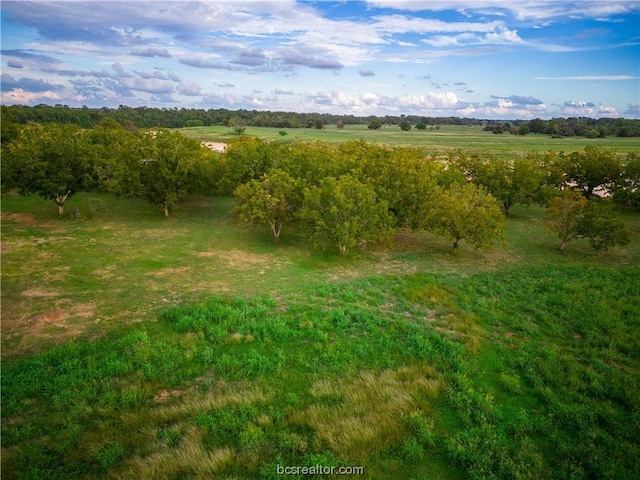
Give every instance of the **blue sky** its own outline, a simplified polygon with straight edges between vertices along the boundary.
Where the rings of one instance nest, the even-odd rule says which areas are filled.
[[[64,2],[1,1],[2,104],[56,104],[97,107],[136,106],[272,110],[364,115],[407,114],[507,119],[550,118],[556,116],[576,116],[640,118],[640,2],[608,0],[555,1],[535,0],[476,0],[258,1],[152,2],[95,0]]]

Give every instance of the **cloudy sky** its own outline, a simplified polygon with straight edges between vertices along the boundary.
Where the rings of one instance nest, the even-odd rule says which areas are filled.
[[[362,115],[408,114],[507,119],[562,116],[575,116],[640,118],[640,2],[609,0],[554,1],[540,0],[488,0],[244,1],[42,1],[1,1],[1,87],[3,104],[65,104],[73,107],[134,106],[276,110]]]

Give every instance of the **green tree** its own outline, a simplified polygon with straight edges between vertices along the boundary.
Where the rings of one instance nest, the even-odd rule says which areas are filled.
[[[330,177],[324,179],[318,187],[305,188],[304,193],[304,201],[299,217],[309,225],[309,237],[314,246],[324,249],[336,249],[343,255],[356,248],[362,248],[370,244],[386,240],[391,237],[393,220],[388,211],[386,202],[377,200],[373,187],[363,184],[351,175],[347,174],[337,179]]]
[[[98,182],[98,189],[123,197],[132,197],[138,195],[141,189],[140,178],[140,160],[143,156],[142,151],[143,134],[133,133],[111,119],[105,118],[97,126],[86,132],[87,139],[90,145],[93,159],[92,165]]]
[[[411,130],[411,124],[405,119],[404,119],[400,122],[399,126],[401,130],[405,132]]]
[[[379,118],[378,118],[374,116],[372,117],[371,117],[368,123],[368,129],[371,130],[378,130],[382,127],[382,123]]]
[[[424,122],[421,121],[417,123],[415,127],[417,130],[421,130],[422,131],[426,130],[427,126]]]
[[[497,241],[504,241],[504,229],[505,221],[499,205],[495,198],[483,188],[470,183],[453,185],[445,191],[439,187],[435,195],[435,199],[424,220],[423,227],[437,235],[447,237],[453,240],[453,249],[458,250],[460,241],[466,240],[477,248],[487,248],[491,246]]]
[[[529,205],[534,199],[539,197],[539,190],[544,182],[544,174],[538,161],[532,157],[513,161],[505,159],[492,159],[482,162],[477,162],[474,166],[474,183],[485,186],[490,193],[502,204],[505,215],[509,216],[511,207],[516,204]]]
[[[3,183],[5,179],[23,194],[37,193],[44,198],[52,200],[57,204],[59,217],[63,215],[65,203],[70,196],[79,191],[91,189],[95,186],[95,179],[92,175],[91,160],[91,151],[85,135],[79,127],[72,125],[47,124],[42,126],[33,124],[23,129],[21,135],[3,149],[2,167]]]
[[[594,199],[589,202],[578,228],[580,234],[588,239],[591,247],[597,251],[605,251],[615,246],[624,246],[630,244],[630,233],[624,222],[615,212],[613,208],[613,202],[609,199]]]
[[[622,170],[622,166],[615,152],[608,150],[601,146],[586,146],[583,152],[572,152],[569,156],[565,157],[565,169],[567,185],[572,187],[576,187],[582,191],[586,198],[591,198],[597,188],[610,188],[619,180]]]
[[[143,141],[142,149],[144,156],[140,160],[140,170],[141,196],[150,203],[163,209],[164,216],[168,217],[175,204],[183,199],[188,193],[199,189],[197,172],[205,154],[205,149],[200,146],[200,142],[186,137],[178,132],[172,132],[165,130],[159,130],[152,133],[147,133]]]
[[[240,220],[249,225],[265,223],[269,225],[275,240],[279,239],[283,226],[295,220],[302,202],[302,193],[299,187],[299,183],[286,172],[279,169],[274,169],[263,175],[260,180],[252,180],[248,183],[238,186],[234,192],[238,205],[234,212]]]
[[[580,238],[588,238],[591,247],[598,251],[607,250],[616,245],[625,245],[629,243],[629,232],[624,223],[614,212],[612,202],[607,199],[596,199],[589,201],[579,192],[572,190],[567,190],[561,195],[551,200],[545,216],[545,226],[551,231],[558,234],[558,237],[561,241],[560,250],[564,250],[569,241]]]
[[[558,234],[558,237],[561,241],[560,250],[564,250],[568,242],[580,237],[580,231],[579,227],[581,218],[583,217],[587,207],[588,201],[583,195],[574,190],[566,190],[559,196],[552,199],[549,203],[545,216],[544,224],[547,229]]]
[[[279,142],[266,142],[253,137],[242,137],[229,142],[224,156],[224,173],[220,179],[219,188],[220,192],[230,194],[241,184],[247,183],[251,180],[261,178],[263,174],[273,168],[279,168],[287,155],[287,146]]]
[[[618,183],[613,190],[613,197],[616,202],[633,207],[640,210],[640,155],[634,152],[627,155],[627,161],[624,167],[623,172]]]

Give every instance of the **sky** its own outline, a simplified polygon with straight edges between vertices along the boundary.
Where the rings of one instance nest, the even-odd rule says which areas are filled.
[[[469,117],[484,119],[522,119],[578,116],[640,118],[640,1],[606,0],[554,1],[542,0],[375,0],[353,1],[240,0],[228,1],[1,1],[1,104],[107,107],[212,108],[331,113],[364,116],[404,115]]]

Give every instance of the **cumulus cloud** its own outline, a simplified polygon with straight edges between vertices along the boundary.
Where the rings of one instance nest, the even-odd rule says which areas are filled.
[[[130,55],[145,57],[163,57],[167,58],[171,57],[171,55],[166,48],[158,48],[150,47],[146,49],[132,51]]]
[[[178,93],[179,93],[185,96],[196,96],[201,95],[202,88],[197,82],[191,81],[182,81],[176,86]]]
[[[387,95],[371,92],[360,94],[351,94],[340,91],[330,92],[305,92],[302,96],[307,107],[320,109],[325,111],[340,110],[354,111],[364,115],[402,112],[427,115],[434,114],[445,111],[456,111],[465,108],[467,104],[459,99],[454,92],[430,92],[425,95]]]
[[[359,75],[364,77],[371,76],[375,76],[375,73],[371,70],[359,70],[358,73],[361,74]]]
[[[272,92],[276,95],[293,95],[296,93],[292,90],[290,89],[278,88],[277,88]]]
[[[227,65],[218,61],[213,61],[208,59],[198,58],[183,58],[178,61],[184,65],[185,65],[197,68],[204,69],[221,69],[230,70],[231,68]]]
[[[320,69],[340,69],[344,67],[344,65],[338,61],[334,59],[321,58],[321,57],[306,55],[292,49],[285,49],[280,52],[282,61],[286,64],[297,65]]]
[[[29,92],[33,93],[37,92],[58,91],[63,89],[63,85],[55,85],[41,79],[36,79],[25,77],[18,79],[16,79],[9,74],[2,74],[0,78],[2,91],[6,91],[18,89],[24,92]]]
[[[627,115],[635,116],[640,117],[640,104],[629,104],[627,108],[624,112]]]
[[[262,49],[254,48],[255,49],[244,50],[240,52],[232,62],[233,63],[246,66],[261,66],[268,60]]]
[[[531,96],[526,97],[522,96],[512,95],[508,97],[503,97],[491,95],[490,97],[496,99],[500,99],[511,103],[515,105],[544,105],[544,102],[542,100],[535,98]]]
[[[23,64],[14,60],[10,60],[7,62],[7,66],[13,68],[20,69],[24,68]]]

